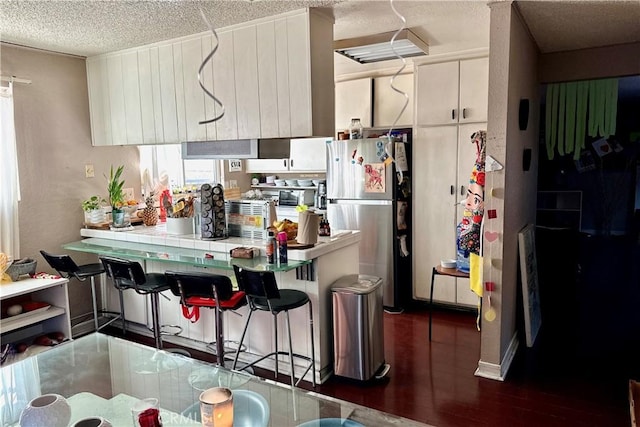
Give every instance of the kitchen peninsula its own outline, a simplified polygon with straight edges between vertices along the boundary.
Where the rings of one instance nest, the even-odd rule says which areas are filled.
[[[135,260],[141,263],[147,272],[184,271],[203,271],[230,276],[234,282],[232,263],[258,269],[275,270],[279,288],[297,289],[308,293],[313,307],[317,381],[322,383],[332,372],[332,340],[331,285],[343,275],[358,274],[360,231],[335,231],[331,237],[319,237],[317,243],[309,249],[289,250],[289,264],[267,264],[264,254],[265,241],[234,237],[216,241],[201,241],[199,234],[169,235],[164,224],[153,227],[137,227],[129,231],[117,231],[82,229],[80,234],[86,239],[62,245],[68,250],[115,256]],[[177,336],[166,335],[164,340],[202,350],[215,338],[213,310],[202,310],[200,321],[193,323],[183,317],[178,297],[167,291],[160,300],[160,322],[165,325],[179,325],[183,331]],[[270,313],[255,312],[260,320],[252,322],[245,341],[247,352],[241,353],[240,360],[246,362],[252,360],[256,354],[265,354],[272,351],[273,341]],[[124,291],[126,320],[131,329],[149,334],[146,325],[151,325],[151,312],[148,299],[132,290]],[[306,310],[295,310],[290,313],[292,329],[294,352],[310,357],[311,351]],[[244,307],[237,311],[241,316],[225,313],[224,333],[227,340],[239,341],[248,309]],[[109,311],[119,312],[118,291],[106,281],[103,305]],[[260,249],[261,256],[252,260],[230,258],[230,250],[237,247],[254,247]],[[272,359],[261,361],[258,366],[273,370],[275,365]],[[286,334],[279,333],[279,349],[287,349]],[[278,328],[283,332],[285,325],[284,316],[279,322]],[[286,363],[279,367],[286,372]],[[310,381],[310,372],[305,379]]]

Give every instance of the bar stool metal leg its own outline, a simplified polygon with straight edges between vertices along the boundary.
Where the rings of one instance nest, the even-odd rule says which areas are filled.
[[[288,336],[289,349],[290,369],[291,384],[293,385],[297,383],[295,383],[294,368],[293,354],[292,343],[292,338],[290,322],[289,312],[285,310],[287,328]],[[277,353],[275,357],[278,357]]]
[[[435,266],[432,270],[431,283],[430,291],[429,310],[429,341],[431,341],[432,337],[432,323],[433,301],[434,281],[436,273],[436,269]]]
[[[95,285],[95,281],[94,276],[90,276],[91,289],[92,297],[93,309],[94,323],[96,332],[100,329],[99,326],[98,317],[97,302]]]
[[[244,340],[253,311],[249,309],[247,321],[245,322],[245,326],[241,337],[240,340],[239,348],[241,347],[244,341]],[[237,351],[235,355],[233,364],[232,369],[235,370],[238,361],[239,353],[241,352]]]
[[[151,300],[152,312],[153,332],[155,340],[155,345],[157,349],[162,349],[162,344],[160,324],[159,317],[159,298],[157,292],[150,293]]]
[[[120,316],[122,323],[122,331],[124,335],[126,332],[126,321],[124,304],[123,291],[120,289],[118,289],[119,295],[119,300],[121,313]]]
[[[223,316],[222,309],[221,311],[216,304],[215,311],[215,316],[216,340],[216,350],[217,364],[223,367],[225,366],[224,357],[225,350],[224,349],[224,343],[223,320]]]
[[[312,379],[313,387],[316,388],[316,373],[315,352],[315,348],[314,341],[315,343],[314,332],[314,323],[313,319],[312,304],[310,299],[308,303],[309,305],[309,316],[311,344],[311,348],[312,370]]]
[[[279,369],[279,362],[278,341],[278,337],[277,318],[277,314],[274,314],[273,317],[274,326],[273,328],[274,332],[275,358],[275,374],[276,378],[278,377]]]

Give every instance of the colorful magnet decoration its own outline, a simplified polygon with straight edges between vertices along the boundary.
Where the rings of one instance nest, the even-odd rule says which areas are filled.
[[[485,287],[486,291],[491,292],[495,291],[495,283],[491,281],[487,281],[486,283],[485,281]]]
[[[497,211],[495,209],[491,209],[487,211],[488,213],[488,217],[489,219],[493,219],[497,218]]]
[[[499,235],[499,233],[498,232],[488,231],[488,230],[484,232],[484,236],[485,238],[488,242],[492,242],[498,239]]]
[[[357,164],[360,165],[362,165],[364,160],[362,156],[359,156],[357,160]]]

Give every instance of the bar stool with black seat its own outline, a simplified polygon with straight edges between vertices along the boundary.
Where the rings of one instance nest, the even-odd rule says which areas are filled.
[[[245,292],[250,309],[240,342],[242,346],[253,312],[257,310],[270,312],[273,316],[275,351],[263,356],[243,367],[245,369],[271,356],[275,356],[275,375],[278,376],[278,355],[289,355],[290,362],[291,384],[296,386],[311,369],[313,388],[316,386],[315,348],[314,341],[312,304],[307,294],[299,290],[285,289],[278,289],[274,271],[257,271],[234,265],[234,271],[240,290]],[[309,321],[311,344],[311,357],[293,353],[291,329],[289,311],[308,304],[309,313]],[[280,312],[285,312],[289,346],[289,352],[278,351],[277,317]],[[294,368],[294,356],[309,361],[309,366],[295,383]],[[233,369],[236,369],[239,353],[235,354]]]
[[[203,307],[215,309],[214,321],[216,333],[216,339],[215,343],[216,349],[217,364],[224,367],[224,359],[225,351],[224,347],[223,312],[227,310],[235,310],[246,304],[245,291],[233,291],[230,277],[203,272],[180,272],[166,271],[165,276],[173,294],[180,297],[180,302],[183,309],[183,314],[193,322],[197,321],[199,317],[199,309]]]
[[[94,263],[81,265],[77,265],[70,256],[65,254],[62,255],[52,254],[40,249],[41,254],[51,267],[55,270],[63,277],[68,279],[73,277],[83,282],[88,278],[90,279],[91,287],[93,310],[93,314],[95,330],[98,331],[118,319],[120,316],[111,319],[103,325],[99,325],[97,301],[95,285],[95,277],[105,272],[102,263]]]
[[[161,337],[162,333],[159,318],[159,294],[164,291],[169,290],[170,288],[163,273],[145,273],[138,262],[113,257],[99,256],[100,259],[106,271],[107,275],[113,282],[115,287],[121,292],[127,289],[133,289],[137,294],[150,296],[153,328],[152,329],[155,341],[155,347],[161,350],[163,345]],[[121,300],[121,314],[124,324],[125,318],[124,307]]]

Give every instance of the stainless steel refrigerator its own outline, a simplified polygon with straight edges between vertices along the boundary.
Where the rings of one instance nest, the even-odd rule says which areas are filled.
[[[327,214],[332,230],[357,230],[361,231],[360,252],[360,274],[380,277],[383,281],[383,305],[387,311],[402,311],[411,298],[411,222],[410,165],[411,129],[401,131],[390,144],[387,138],[371,138],[356,140],[335,140],[327,143]]]

